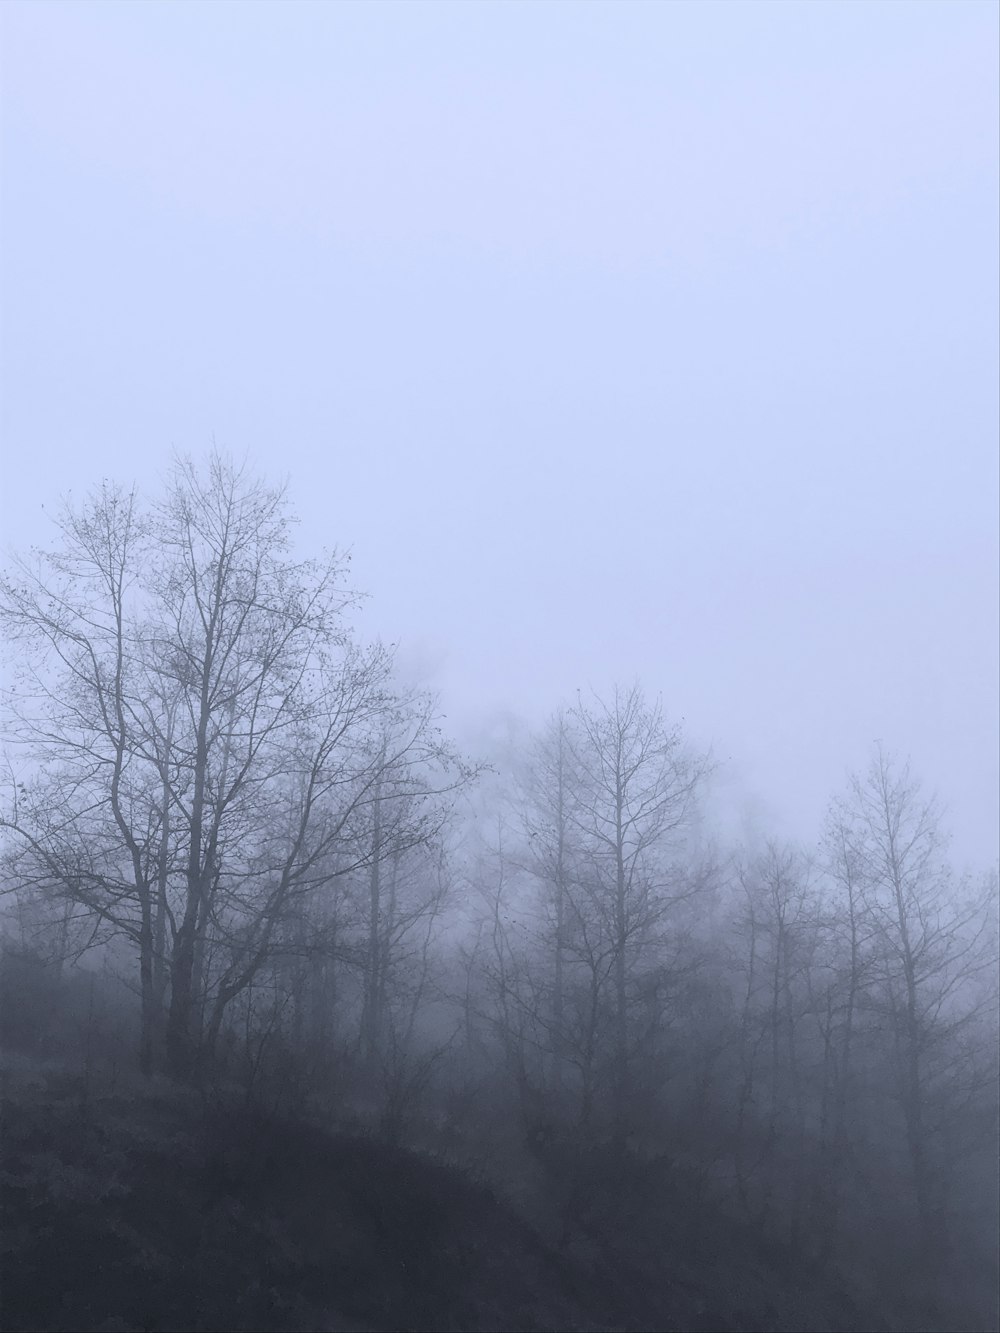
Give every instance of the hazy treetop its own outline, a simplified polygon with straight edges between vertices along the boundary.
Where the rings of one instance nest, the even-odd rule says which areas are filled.
[[[784,831],[809,833],[847,767],[862,767],[874,737],[906,753],[950,804],[960,857],[995,858],[998,794],[997,327],[998,7],[982,3],[862,4],[21,4],[0,5],[3,48],[2,344],[3,525],[15,545],[46,537],[42,506],[107,474],[153,486],[173,447],[197,452],[216,441],[291,481],[302,546],[354,545],[356,581],[374,594],[365,626],[401,641],[411,669],[428,671],[457,723],[477,726],[505,707],[539,717],[576,689],[637,675],[784,818]]]

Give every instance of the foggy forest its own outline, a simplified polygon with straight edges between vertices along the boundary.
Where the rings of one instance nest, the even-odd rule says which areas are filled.
[[[638,681],[558,701],[541,729],[512,731],[496,756],[463,757],[440,726],[432,696],[397,681],[391,650],[352,633],[353,570],[341,554],[301,560],[292,548],[287,497],[244,465],[215,453],[202,463],[179,459],[154,497],[107,480],[58,519],[58,544],[16,561],[3,585],[2,622],[16,662],[8,736],[20,759],[4,811],[3,1047],[15,1105],[7,1112],[5,1193],[46,1220],[4,1280],[13,1326],[101,1326],[99,1299],[119,1304],[116,1327],[489,1327],[986,1327],[996,1277],[997,877],[954,874],[939,809],[907,762],[881,747],[831,800],[814,848],[768,837],[726,846],[702,816],[716,764]],[[58,1310],[45,1290],[45,1265],[81,1262],[96,1242],[116,1255],[69,1292],[90,1304]],[[226,1208],[235,1245],[274,1247],[244,1290],[218,1274]],[[179,1282],[164,1208],[209,1232]],[[62,1115],[80,1137],[32,1158],[37,1135],[60,1141]],[[337,1303],[325,1316],[308,1309],[305,1290]],[[72,1208],[98,1199],[101,1223]]]
[[[437,1330],[968,1333],[1000,1329],[1000,908],[998,900],[1000,284],[1000,7],[992,0],[749,0],[198,2],[9,0],[0,9],[0,408],[3,538],[0,577],[0,1330]]]

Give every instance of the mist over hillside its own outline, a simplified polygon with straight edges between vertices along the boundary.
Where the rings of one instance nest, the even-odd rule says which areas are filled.
[[[389,0],[332,3],[7,0],[0,8],[0,1071],[0,1328],[943,1330],[997,1328],[1000,1166],[1000,762],[1000,7],[976,0],[694,3]]]
[[[876,744],[867,767],[832,796],[818,844],[806,850],[747,820],[740,841],[713,822],[708,797],[718,765],[637,681],[558,703],[545,725],[494,724],[490,762],[457,751],[430,695],[397,678],[391,649],[357,641],[346,557],[302,561],[292,546],[285,493],[218,452],[203,463],[177,458],[165,490],[149,499],[110,480],[61,512],[57,545],[12,560],[0,604],[10,654],[4,842],[2,1041],[12,1079],[5,1133],[12,1327],[102,1326],[101,1301],[121,1326],[210,1326],[243,1278],[233,1272],[210,1299],[213,1266],[177,1294],[173,1278],[201,1199],[198,1170],[227,1172],[248,1266],[277,1246],[280,1277],[232,1315],[238,1327],[328,1325],[297,1283],[320,1281],[333,1327],[620,1327],[984,1327],[995,1317],[997,1094],[997,877],[953,872],[940,809],[905,762]],[[333,1181],[355,1160],[388,1190],[351,1278],[294,1237],[306,1198],[293,1183],[305,1141],[330,1157]],[[95,1192],[125,1205],[119,1225],[134,1251],[110,1285],[72,1276],[58,1308],[12,1276],[53,1262],[42,1236],[57,1237],[71,1275],[82,1254],[80,1203]],[[506,1285],[534,1252],[541,1266],[516,1308],[493,1296],[455,1296],[473,1180],[493,1190],[484,1290]],[[466,1199],[444,1226],[434,1282],[376,1301],[391,1247],[425,1245],[442,1189]],[[162,1235],[153,1183],[176,1150],[178,1164],[207,1151]],[[357,1228],[326,1196],[308,1195],[319,1231]],[[179,1138],[155,1134],[156,1169],[135,1148],[162,1113],[175,1119]],[[230,1125],[238,1166],[197,1145]],[[253,1182],[261,1169],[269,1180],[264,1235]],[[398,1192],[416,1171],[411,1205]]]

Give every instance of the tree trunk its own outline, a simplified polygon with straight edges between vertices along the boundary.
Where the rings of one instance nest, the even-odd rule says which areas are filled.
[[[382,856],[381,781],[376,786],[373,813],[367,932],[367,947],[361,1027],[362,1049],[365,1058],[371,1065],[377,1057],[381,1027],[380,1001],[381,997],[381,864]]]

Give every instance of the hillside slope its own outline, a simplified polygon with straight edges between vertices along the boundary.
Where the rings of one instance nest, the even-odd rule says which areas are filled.
[[[161,1083],[94,1100],[71,1074],[9,1058],[5,1061],[2,1133],[2,1328],[7,1329],[471,1329],[833,1329],[891,1327],[863,1315],[819,1277],[760,1251],[749,1234],[718,1217],[687,1226],[681,1202],[660,1196],[656,1209],[630,1184],[632,1208],[603,1211],[590,1200],[580,1230],[558,1244],[543,1227],[531,1225],[499,1193],[444,1162],[360,1137],[210,1104]],[[618,1176],[643,1174],[623,1161]]]

